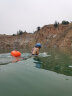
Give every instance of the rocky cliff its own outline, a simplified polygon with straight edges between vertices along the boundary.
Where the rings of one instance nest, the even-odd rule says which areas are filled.
[[[72,46],[72,24],[62,25],[64,24],[58,24],[60,25],[56,28],[55,29],[54,25],[47,25],[43,26],[40,30],[33,33],[29,33],[25,32],[21,35],[14,35],[16,36],[8,35],[0,35],[0,51],[1,49],[5,50],[5,49],[9,50],[12,49],[10,50],[17,49],[17,50],[22,49],[27,50],[32,48],[35,44],[35,43],[40,42],[42,44],[42,48],[51,47],[61,47],[59,48],[64,47],[66,47],[71,48]]]

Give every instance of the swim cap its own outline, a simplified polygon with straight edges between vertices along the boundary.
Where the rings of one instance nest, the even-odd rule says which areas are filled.
[[[36,43],[35,47],[40,47],[41,49],[41,44],[40,43]]]

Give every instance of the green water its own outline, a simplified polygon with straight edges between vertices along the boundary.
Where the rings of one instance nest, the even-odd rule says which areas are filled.
[[[18,59],[22,61],[14,62],[16,58],[12,58],[10,55],[10,53],[0,54],[0,96],[72,96],[72,59],[71,52],[69,53],[63,52],[65,51],[58,50],[54,49],[56,50],[48,50],[47,53],[40,53],[39,56],[33,57],[35,56],[30,57],[30,53],[24,53],[22,54],[23,60],[22,59]]]

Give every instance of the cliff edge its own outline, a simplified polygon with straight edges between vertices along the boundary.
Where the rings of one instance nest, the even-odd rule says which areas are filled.
[[[4,49],[2,50],[7,49],[13,49],[11,50],[15,49],[19,50],[20,49],[30,49],[36,44],[34,43],[40,42],[42,44],[42,48],[49,47],[60,47],[58,48],[65,47],[72,48],[72,24],[70,23],[71,24],[63,25],[64,24],[59,24],[59,25],[56,29],[53,24],[49,25],[46,25],[41,28],[39,29],[41,30],[36,31],[33,33],[29,33],[25,32],[21,35],[14,35],[16,36],[10,35],[0,35],[0,49]]]

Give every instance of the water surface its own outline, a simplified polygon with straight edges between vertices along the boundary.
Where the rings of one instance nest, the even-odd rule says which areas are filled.
[[[29,53],[23,53],[21,57],[22,58],[12,58],[10,55],[10,53],[0,54],[0,96],[72,96],[72,64],[72,58],[71,54],[69,54],[60,50],[48,50],[48,52],[44,52],[39,54],[39,56],[31,56],[31,54]]]

